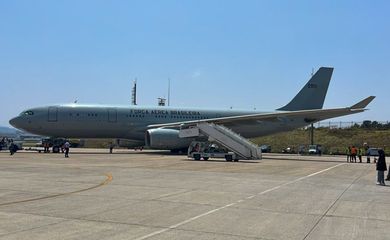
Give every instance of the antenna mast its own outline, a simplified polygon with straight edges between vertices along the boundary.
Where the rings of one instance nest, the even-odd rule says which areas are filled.
[[[137,105],[136,100],[137,83],[137,78],[136,77],[134,81],[133,82],[133,84],[131,98],[131,104],[133,105]]]

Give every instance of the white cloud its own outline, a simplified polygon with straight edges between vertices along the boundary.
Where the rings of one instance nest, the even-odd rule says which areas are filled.
[[[199,78],[202,74],[201,70],[198,69],[198,70],[193,71],[191,74],[191,78]]]

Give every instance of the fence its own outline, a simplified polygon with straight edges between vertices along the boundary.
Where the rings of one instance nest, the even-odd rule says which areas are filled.
[[[357,126],[362,127],[360,126],[365,125],[369,124],[371,126],[389,126],[390,124],[390,122],[388,121],[355,121],[345,122],[339,121],[341,122],[331,121],[323,121],[315,123],[312,125],[316,128],[321,128],[338,129],[349,128]],[[309,126],[306,127],[310,127],[310,124]]]

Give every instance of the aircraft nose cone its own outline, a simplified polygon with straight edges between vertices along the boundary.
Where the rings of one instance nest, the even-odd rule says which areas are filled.
[[[9,121],[10,125],[11,125],[16,128],[20,128],[21,124],[21,119],[18,117],[14,117],[16,118],[13,118]]]

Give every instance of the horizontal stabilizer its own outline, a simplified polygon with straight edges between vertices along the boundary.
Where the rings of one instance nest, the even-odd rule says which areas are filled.
[[[366,108],[366,106],[376,97],[374,96],[370,96],[363,100],[350,107],[352,109],[362,109]]]

